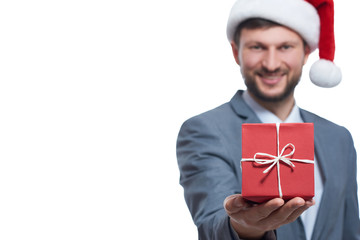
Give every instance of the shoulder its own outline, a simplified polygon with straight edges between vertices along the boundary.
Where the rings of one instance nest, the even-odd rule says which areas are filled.
[[[238,118],[231,108],[230,103],[225,103],[211,110],[202,113],[192,117],[186,120],[182,125],[180,129],[179,135],[179,139],[191,137],[196,137],[202,139],[218,138],[222,136],[225,131],[231,126],[229,125],[234,125],[234,123],[230,124],[229,122],[239,121],[236,119]]]
[[[230,101],[208,111],[204,112],[189,119],[184,122],[183,127],[195,125],[197,127],[201,127],[198,125],[206,125],[214,127],[215,126],[220,126],[223,128],[230,128],[227,126],[231,126],[240,124],[249,117],[255,118],[255,115],[245,103],[242,98],[243,91],[239,89],[235,94]]]
[[[301,114],[305,122],[312,122],[314,123],[314,127],[315,135],[320,136],[318,137],[326,139],[330,140],[339,141],[347,140],[352,142],[352,137],[349,131],[343,126],[341,126],[331,121],[303,109],[301,109]]]

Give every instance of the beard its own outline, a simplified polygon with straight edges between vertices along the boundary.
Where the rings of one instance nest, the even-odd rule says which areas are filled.
[[[247,72],[242,72],[243,77],[245,81],[245,85],[247,86],[248,91],[252,93],[255,97],[263,101],[270,102],[278,102],[282,101],[290,96],[294,92],[295,88],[299,82],[301,77],[301,71],[298,73],[294,74],[290,80],[287,83],[283,91],[277,95],[275,96],[269,96],[265,94],[267,93],[262,92],[258,86],[255,80],[255,76],[259,75],[262,76],[269,74],[273,74],[284,75],[288,74],[289,71],[286,69],[278,69],[274,71],[268,71],[267,69],[263,68],[262,69],[256,70],[254,71],[255,75],[254,76],[246,73]]]

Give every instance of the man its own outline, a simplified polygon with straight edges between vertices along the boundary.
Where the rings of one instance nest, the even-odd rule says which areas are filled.
[[[178,162],[181,174],[180,182],[184,188],[185,198],[199,233],[199,239],[347,239],[360,239],[360,228],[356,178],[356,154],[350,133],[344,128],[297,107],[294,98],[294,90],[301,77],[302,69],[310,53],[319,47],[321,60],[312,67],[310,79],[316,84],[325,87],[337,86],[341,78],[341,73],[333,63],[334,47],[331,28],[324,27],[333,14],[332,1],[309,1],[311,4],[303,0],[237,0],[230,14],[227,32],[235,61],[240,66],[247,90],[237,92],[231,101],[212,110],[189,119],[183,125],[180,131],[177,144]],[[296,197],[286,202],[279,197],[261,204],[250,203],[241,197],[241,124],[246,123],[259,123],[262,122],[314,122],[315,160],[315,199],[309,201]],[[327,22],[322,20],[325,15]]]

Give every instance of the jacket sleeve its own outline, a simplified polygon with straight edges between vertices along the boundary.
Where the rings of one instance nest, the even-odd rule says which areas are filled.
[[[185,122],[182,127],[179,134],[177,144],[177,156],[180,173],[180,183],[183,187],[186,202],[193,218],[194,222],[198,228],[199,239],[228,240],[237,238],[229,223],[229,219],[223,207],[223,201],[229,195],[241,192],[241,183],[238,176],[239,166],[234,166],[234,161],[230,160],[226,145],[227,144],[215,123],[203,119],[199,117],[195,117]]]

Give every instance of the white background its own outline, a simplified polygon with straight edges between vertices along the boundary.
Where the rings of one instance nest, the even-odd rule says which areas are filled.
[[[164,0],[116,1],[105,0],[19,1],[0,2],[0,239],[197,239],[197,233],[183,199],[183,189],[178,185],[179,176],[175,152],[177,134],[183,120],[229,101],[237,89],[244,88],[238,67],[233,60],[225,32],[226,22],[233,0],[220,1],[198,0],[168,1]],[[312,85],[308,79],[308,67],[304,69],[303,79],[296,93],[298,105],[346,127],[352,132],[356,147],[360,149],[359,105],[360,101],[358,57],[360,53],[356,27],[359,19],[357,2],[349,6],[346,1],[336,1],[336,37],[337,43],[336,62],[343,70],[343,83],[334,89],[321,89]],[[318,57],[315,52],[307,66]]]

